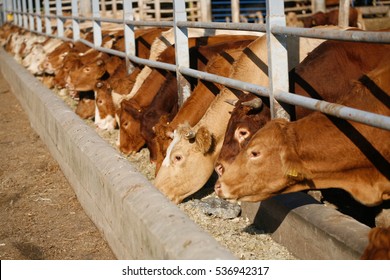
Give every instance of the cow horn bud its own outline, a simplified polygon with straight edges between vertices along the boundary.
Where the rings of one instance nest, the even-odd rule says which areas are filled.
[[[195,138],[195,132],[191,130],[189,130],[184,136],[187,140]]]
[[[225,102],[233,106],[235,106],[238,101],[238,99],[232,100],[234,99],[227,99],[223,101],[225,101]]]
[[[249,101],[243,102],[242,101],[241,105],[248,106],[254,109],[258,109],[262,107],[263,103],[261,99],[262,98],[255,98]]]

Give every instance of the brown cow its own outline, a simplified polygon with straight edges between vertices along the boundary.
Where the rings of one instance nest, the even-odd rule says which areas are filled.
[[[70,72],[67,78],[67,84],[70,89],[75,90],[92,90],[98,81],[102,79],[103,75],[107,72],[107,74],[112,73],[119,64],[117,59],[113,59],[107,55],[99,60],[95,59],[88,63],[82,63],[85,65],[82,67],[74,70]],[[136,43],[137,51],[136,55],[141,58],[148,58],[150,54],[151,43],[160,33],[166,29],[159,28],[150,28],[143,30],[136,30],[135,34],[136,38],[135,43]],[[109,75],[105,75],[105,79],[107,79]],[[121,36],[123,39],[123,31]]]
[[[159,98],[152,103],[142,116],[141,133],[145,141],[150,152],[150,158],[152,162],[156,162],[156,174],[161,165],[162,161],[165,156],[166,149],[171,139],[169,136],[180,122],[185,122],[194,125],[201,117],[208,107],[215,96],[222,87],[205,81],[200,81],[185,103],[181,109],[181,113],[178,117],[171,121],[172,117],[174,117],[177,111],[177,107],[172,107],[164,104],[163,100]],[[207,64],[205,71],[214,74],[229,75],[232,64],[241,52],[241,50],[254,40],[240,40],[227,43],[213,45],[200,48],[199,53],[204,53],[204,48],[215,53]],[[159,91],[170,92],[177,91],[177,84],[175,80],[171,82],[167,81]],[[155,125],[160,118],[165,122],[156,129]],[[158,139],[155,139],[156,131],[159,133]],[[196,104],[196,108],[192,107]]]
[[[163,161],[154,183],[158,189],[174,202],[178,203],[201,188],[205,184],[212,174],[215,160],[219,153],[230,114],[231,105],[227,104],[224,100],[236,98],[235,94],[225,87],[221,91],[215,98],[199,122],[193,127],[182,124],[177,127],[173,134],[173,139],[167,150],[167,154]],[[266,55],[267,45],[266,36],[261,36],[244,49],[234,65],[233,70],[230,77],[247,81],[263,79],[265,84],[268,83],[268,78],[267,73],[259,74],[256,70],[257,64],[266,65],[267,59]],[[247,63],[239,66],[239,63],[244,61]],[[192,176],[195,169],[197,171],[196,176]],[[250,60],[256,57],[254,64]],[[261,51],[253,52],[254,48]]]
[[[140,127],[142,139],[144,140],[143,145],[146,144],[147,148],[149,149],[151,162],[156,162],[157,156],[157,146],[153,145],[152,139],[156,136],[155,135],[153,128],[162,116],[166,116],[167,119],[171,120],[176,114],[178,110],[178,91],[176,75],[169,73],[166,81],[157,94],[149,106],[145,110],[140,117],[141,123],[141,127]]]
[[[308,27],[307,28],[316,26],[333,25],[337,26],[338,25],[339,17],[339,9],[335,9],[325,13],[320,11],[306,17],[303,17],[300,19],[303,23],[304,27]],[[350,8],[349,13],[349,21],[348,26],[353,27],[357,27],[358,15],[358,10],[355,8]]]
[[[371,229],[368,236],[369,243],[365,249],[360,259],[363,260],[390,260],[390,227],[384,228],[376,227]]]
[[[128,93],[134,85],[136,76],[140,73],[140,68],[135,68],[133,72],[129,75],[127,72],[126,64],[124,63],[115,70],[115,71],[106,81],[98,81],[94,89],[96,99],[95,124],[98,128],[106,130],[112,130],[117,128],[119,122],[118,120],[119,118],[117,114],[119,114],[120,107],[114,106],[120,102],[116,101]]]
[[[78,94],[78,101],[77,106],[75,110],[75,113],[83,119],[90,119],[94,118],[95,114],[95,101],[94,92],[90,90],[91,91],[80,91]]]
[[[167,78],[168,72],[164,70],[154,69],[149,75],[137,92],[131,99],[130,102],[126,102],[122,103],[121,107],[126,106],[126,109],[121,109],[120,120],[120,129],[118,145],[120,150],[126,154],[133,152],[137,152],[145,142],[140,133],[140,117],[144,111],[151,103],[163,84],[167,82]],[[256,37],[250,36],[233,36],[229,35],[225,36],[220,35],[206,38],[189,38],[190,54],[192,68],[203,70],[211,58],[220,52],[237,44],[242,45],[247,44]],[[174,46],[170,46],[160,55],[159,60],[168,63],[175,64],[175,51]],[[196,46],[206,42],[210,44],[206,46]],[[219,43],[225,41],[229,43]],[[214,41],[218,43],[212,44]],[[173,80],[169,82],[177,82]],[[131,105],[135,108],[130,108]],[[150,128],[154,125],[153,123]]]
[[[269,122],[255,134],[248,144],[237,156],[233,162],[225,171],[216,183],[215,188],[217,195],[223,198],[254,202],[261,201],[278,194],[314,189],[340,188],[351,194],[356,200],[365,205],[370,206],[378,205],[385,200],[390,199],[390,176],[389,172],[390,152],[390,131],[373,127],[355,122],[343,120],[323,114],[318,111],[292,123],[282,119],[276,119]],[[352,85],[349,92],[340,92],[341,98],[340,104],[374,113],[390,116],[389,100],[390,96],[390,56],[388,52],[382,64],[368,74],[363,76]]]
[[[200,80],[188,99],[184,103],[177,114],[172,120],[166,117],[162,117],[160,121],[154,126],[155,137],[152,139],[152,143],[147,145],[154,147],[157,152],[156,161],[156,175],[166,154],[166,151],[170,142],[172,141],[173,132],[179,124],[187,123],[191,126],[193,126],[199,121],[206,111],[215,97],[220,91],[222,89],[222,85]],[[227,77],[231,73],[233,64],[241,54],[243,48],[239,47],[240,48],[227,50],[219,54],[212,59],[207,66],[205,71],[212,74],[216,74]]]
[[[334,41],[326,41],[310,53],[308,57],[294,69],[289,73],[290,83],[290,91],[297,94],[331,102],[338,103],[341,97],[338,93],[348,91],[351,79],[357,79],[363,74],[368,72],[376,67],[383,60],[383,56],[390,52],[390,46],[388,45]],[[266,121],[270,120],[269,105],[269,99],[262,98],[263,102],[262,107],[255,109],[247,105],[241,105],[240,99],[232,113],[225,136],[224,143],[215,165],[215,169],[220,176],[237,154],[248,142],[254,133],[264,125]],[[295,112],[292,110],[292,119],[302,118],[313,111],[301,107],[297,107]],[[254,94],[249,94],[244,101],[255,98]]]

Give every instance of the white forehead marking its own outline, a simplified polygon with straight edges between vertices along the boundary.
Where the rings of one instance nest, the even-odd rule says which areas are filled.
[[[177,133],[177,130],[174,130],[173,135],[173,139],[171,143],[169,145],[167,149],[167,153],[165,158],[164,159],[162,163],[162,166],[169,167],[170,165],[170,156],[174,146],[179,142],[180,138],[180,134]]]

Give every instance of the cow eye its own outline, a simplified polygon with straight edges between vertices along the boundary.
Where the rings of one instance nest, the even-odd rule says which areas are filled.
[[[85,67],[87,68],[84,68],[85,73],[86,72],[90,72],[90,68],[89,67]]]
[[[250,152],[250,158],[255,158],[259,157],[261,153],[259,151],[253,150]]]
[[[182,160],[182,156],[180,155],[175,155],[174,158],[174,162],[180,162]]]

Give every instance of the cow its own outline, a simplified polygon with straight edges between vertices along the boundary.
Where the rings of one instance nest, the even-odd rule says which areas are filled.
[[[167,82],[176,83],[174,79],[167,80],[169,73],[164,70],[154,69],[150,74],[138,91],[130,100],[121,104],[124,108],[121,111],[120,120],[119,149],[124,153],[128,154],[132,152],[137,152],[146,143],[140,131],[140,123],[143,113],[156,97],[163,84]],[[243,46],[254,40],[254,36],[241,36],[222,35],[213,37],[189,38],[190,54],[192,68],[203,70],[211,58],[220,52],[231,47]],[[161,55],[159,59],[165,62],[175,64],[175,48],[172,46],[166,49]],[[171,99],[169,96],[159,95],[160,101],[157,101],[153,104],[160,104],[164,102],[162,98],[166,97]],[[151,129],[157,120],[149,123],[148,127]],[[206,46],[196,46],[203,43],[202,41],[210,44]],[[214,42],[220,42],[227,41],[227,43],[222,43],[212,44]],[[152,160],[155,160],[154,153]],[[171,107],[166,110],[171,111]]]
[[[162,190],[162,192],[175,201],[179,203],[182,199],[200,189],[207,181],[212,173],[212,170],[204,170],[195,177],[187,177],[192,172],[189,170],[195,166],[202,166],[202,169],[208,169],[211,163],[217,160],[222,144],[215,141],[218,145],[213,146],[212,153],[208,153],[203,155],[199,154],[199,149],[197,149],[194,141],[190,142],[187,138],[176,133],[177,139],[172,141],[171,145],[176,147],[171,148],[172,152],[166,156],[165,161],[157,174],[155,182],[156,186]],[[238,79],[245,77],[245,81],[264,86],[268,86],[266,46],[260,42],[264,39],[259,38],[258,42],[254,42],[241,59],[238,60],[234,68]],[[230,110],[225,107],[226,112],[220,113],[218,118],[212,114],[209,120],[206,113],[204,121],[199,122],[209,129],[210,134],[217,139],[223,141],[224,135],[219,135],[222,131],[225,135]],[[329,71],[321,71],[322,75],[320,84],[329,84],[329,73],[336,72],[341,63],[335,65],[334,69],[329,68]],[[179,155],[183,164],[174,164],[173,152]],[[382,49],[378,53],[377,59],[373,61],[373,64],[377,63],[379,58],[389,50],[387,49]],[[305,88],[314,98],[318,97],[315,91]],[[356,71],[362,71],[351,66],[351,75],[354,74],[357,78]],[[297,109],[297,115],[309,110],[299,107]],[[335,49],[336,57],[331,59],[340,59],[344,63],[345,58],[337,58],[337,52],[343,50]],[[200,126],[196,125],[193,130],[195,135]],[[224,99],[238,99],[233,95]],[[189,155],[191,158],[191,164],[187,163]],[[333,89],[337,90],[338,86],[334,85]],[[302,87],[306,87],[311,84],[305,85],[303,83]],[[174,180],[168,178],[176,176]],[[198,150],[196,153],[190,149]],[[361,69],[373,69],[367,67]],[[349,49],[353,46],[349,44]],[[306,73],[311,73],[312,69]],[[344,82],[348,85],[348,80]],[[349,50],[353,53],[354,49]],[[266,108],[267,106],[262,106],[262,108]],[[373,53],[375,55],[376,48]]]
[[[320,11],[306,17],[302,17],[300,20],[303,22],[303,26],[306,28],[317,26],[332,25],[336,26],[340,24],[338,24],[339,16],[339,9],[333,9],[328,12],[324,12]],[[349,17],[348,26],[353,27],[357,27],[358,25],[358,10],[355,8],[350,8],[349,11]]]
[[[68,54],[71,51],[78,53],[83,53],[90,49],[90,48],[86,46],[87,45],[81,43],[77,44],[77,47],[74,43],[70,42],[64,42],[58,46],[53,50],[49,53],[46,56],[44,60],[41,64],[39,70],[43,71],[48,74],[55,74],[55,72],[59,70],[63,64],[64,59]]]
[[[93,119],[95,116],[95,100],[94,91],[90,90],[86,91],[82,91],[78,92],[78,102],[75,111],[76,114],[83,119]]]
[[[211,103],[222,88],[222,85],[201,80],[200,80],[188,99],[184,103],[172,120],[170,116],[162,116],[158,122],[153,128],[155,136],[152,140],[146,140],[149,148],[156,151],[156,175],[166,154],[167,148],[172,139],[173,132],[179,124],[187,123],[191,126],[194,126],[202,117]],[[242,52],[242,48],[235,49],[230,49],[223,52],[214,57],[208,64],[205,71],[212,74],[218,74],[226,77],[230,75],[234,61],[236,61]]]
[[[106,59],[99,61],[92,61],[91,65],[85,64],[82,68],[74,70],[70,73],[67,79],[67,83],[69,87],[75,90],[91,90],[106,72],[107,71],[109,75],[113,73],[117,67],[113,67],[123,63],[123,61],[118,61],[119,58],[114,56],[114,58],[107,56]],[[154,39],[162,33],[166,29],[158,28],[149,28],[147,29],[137,29],[135,33],[135,41],[137,50],[136,55],[141,58],[148,58],[150,55],[150,51],[151,45]],[[124,38],[122,33],[121,38],[113,45],[117,48],[118,41],[122,41]]]
[[[167,153],[158,172],[154,182],[155,186],[170,199],[175,203],[179,203],[185,198],[199,190],[207,181],[212,173],[215,160],[219,153],[230,114],[230,105],[225,102],[226,99],[233,99],[237,96],[228,88],[224,87],[211,104],[199,122],[193,128],[186,124],[179,125],[173,134],[173,138],[167,150]],[[256,68],[266,69],[267,59],[267,41],[265,36],[261,36],[245,48],[240,56],[235,63],[230,77],[233,78],[250,82],[255,79],[264,85],[268,85],[268,78],[267,73],[256,71]],[[252,72],[256,72],[256,77],[252,77]],[[195,169],[197,171],[196,176],[192,176]],[[254,49],[263,51],[253,52]],[[250,61],[253,59],[254,63]]]
[[[358,202],[367,206],[375,206],[390,198],[390,176],[389,172],[390,152],[390,131],[370,126],[357,122],[344,120],[318,112],[314,112],[292,123],[284,119],[276,119],[269,122],[254,135],[245,148],[241,150],[234,160],[220,177],[215,185],[215,193],[222,198],[253,202],[261,201],[278,194],[309,190],[336,188],[345,190]],[[390,117],[390,78],[390,53],[382,57],[383,61],[376,68],[352,83],[349,92],[338,92],[343,96],[340,100],[340,104],[354,108]]]
[[[307,96],[326,101],[336,103],[342,97],[337,93],[346,91],[350,88],[350,79],[357,79],[363,74],[368,72],[376,67],[382,60],[382,55],[386,55],[390,50],[390,46],[378,44],[360,43],[333,41],[328,41],[323,43],[318,47],[300,64],[289,72],[290,86],[290,91],[300,95]],[[223,145],[215,166],[216,171],[220,176],[226,167],[232,162],[235,156],[248,142],[254,133],[264,125],[266,121],[270,121],[269,106],[269,100],[265,98],[260,99],[261,104],[259,108],[255,108],[247,101],[259,99],[250,93],[244,100],[240,98],[232,112],[226,132]],[[313,111],[298,106],[296,109],[291,111],[292,120],[303,117]],[[333,83],[328,83],[330,78]],[[240,103],[245,100],[245,104]]]
[[[390,227],[384,228],[378,227],[374,227],[376,228],[372,228],[368,234],[368,239],[369,243],[366,247],[360,259],[363,260],[390,260]]]
[[[66,77],[66,88],[72,92],[94,90],[96,85],[100,82],[108,79],[115,74],[117,82],[119,78],[126,81],[134,76],[128,76],[127,70],[120,73],[126,72],[126,78],[122,75],[118,76],[119,72],[114,73],[119,66],[122,70],[125,65],[125,61],[114,56],[110,56],[99,51],[94,60],[90,60],[89,62],[82,61],[82,65],[73,67]],[[160,28],[150,28],[143,30],[137,30],[136,37],[137,54],[140,58],[146,58],[149,56],[151,43],[155,38],[165,30]],[[103,106],[107,106],[111,105],[111,101],[102,103],[107,94],[101,94],[99,98],[100,106],[97,107],[95,111],[95,124],[99,127],[105,129],[112,129],[116,127],[112,118],[105,115],[102,119],[99,115],[99,108],[103,110]],[[79,106],[88,105],[88,107],[92,106],[91,102],[85,103],[82,102]],[[110,86],[110,89],[116,90],[116,86]],[[136,74],[139,72],[137,67],[134,69]],[[115,33],[114,38],[119,37],[118,33]],[[114,78],[108,81],[110,82],[114,82]],[[122,88],[126,85],[122,83],[121,88]],[[109,119],[104,120],[105,116]]]

